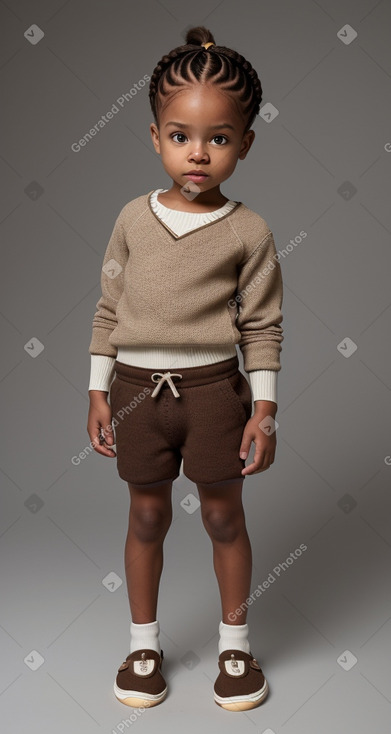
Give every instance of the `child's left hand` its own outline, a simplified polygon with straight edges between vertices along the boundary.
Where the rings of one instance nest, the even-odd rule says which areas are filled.
[[[255,450],[254,461],[242,470],[242,476],[258,473],[264,471],[269,468],[274,461],[277,441],[276,438],[276,430],[273,430],[273,425],[277,408],[276,402],[261,400],[255,402],[255,410],[254,414],[248,421],[244,429],[239,454],[241,458],[246,460],[250,451],[252,440],[255,444]],[[269,419],[264,427],[268,430],[267,425],[271,426],[270,434],[258,426],[265,418]]]

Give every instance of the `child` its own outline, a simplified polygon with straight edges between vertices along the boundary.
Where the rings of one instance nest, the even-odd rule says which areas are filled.
[[[213,545],[213,561],[221,596],[222,618],[219,627],[219,674],[214,685],[214,701],[227,710],[238,711],[254,708],[266,698],[269,686],[249,646],[245,601],[250,593],[252,554],[242,503],[243,478],[268,469],[274,460],[277,439],[273,424],[277,408],[277,385],[282,337],[282,278],[272,233],[264,219],[240,202],[229,200],[220,192],[220,184],[232,175],[239,159],[244,160],[256,135],[250,128],[259,111],[262,98],[261,82],[249,62],[236,51],[215,44],[212,34],[203,26],[188,30],[185,43],[164,56],[154,70],[148,93],[155,122],[150,127],[153,144],[173,184],[169,190],[155,189],[128,202],[119,213],[105,254],[101,277],[102,294],[93,319],[88,433],[98,454],[117,458],[118,475],[128,483],[131,499],[128,532],[125,549],[125,567],[131,614],[130,653],[118,670],[114,686],[115,697],[128,706],[152,706],[164,700],[168,689],[161,671],[163,652],[160,647],[157,597],[163,562],[163,542],[172,520],[172,483],[179,475],[182,458],[184,475],[198,486],[202,520]],[[240,370],[236,345],[241,349],[249,383]],[[245,465],[253,440],[256,448],[253,463]]]

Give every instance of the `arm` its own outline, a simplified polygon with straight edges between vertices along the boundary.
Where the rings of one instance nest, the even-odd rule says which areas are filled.
[[[102,294],[96,305],[96,310],[92,323],[92,336],[89,348],[90,355],[102,355],[115,358],[118,350],[109,343],[109,337],[117,325],[116,308],[124,289],[124,272],[129,254],[122,222],[121,212],[116,221],[104,256],[101,274],[101,290]]]
[[[237,292],[236,299],[239,305],[239,311],[237,319],[237,327],[241,334],[239,345],[243,355],[244,363],[244,369],[248,372],[262,369],[279,371],[281,368],[280,361],[281,343],[283,339],[283,330],[280,324],[283,319],[281,310],[283,297],[283,289],[281,269],[280,264],[276,258],[276,251],[273,234],[269,231],[265,238],[258,245],[247,260],[239,268]]]
[[[117,218],[104,256],[101,274],[101,290],[102,294],[97,304],[92,324],[92,336],[89,348],[89,352],[91,356],[91,365],[89,391],[90,404],[87,428],[94,449],[100,454],[111,457],[116,455],[111,447],[114,443],[111,421],[112,417],[111,407],[107,401],[117,350],[109,341],[110,336],[117,324],[116,309],[123,291],[124,279],[124,271],[129,255],[120,213]],[[99,441],[100,433],[104,435],[105,445]]]
[[[277,376],[281,368],[280,361],[281,343],[283,339],[281,323],[283,319],[281,310],[283,297],[283,288],[280,264],[276,258],[276,250],[272,233],[270,231],[240,268],[238,280],[237,299],[240,305],[237,320],[237,327],[241,333],[240,347],[244,360],[244,368],[248,372],[254,400],[254,413],[246,425],[243,435],[240,451],[241,458],[247,459],[253,439],[256,445],[256,449],[253,463],[242,470],[242,475],[257,473],[270,467],[274,460],[276,445],[275,417],[277,410]]]

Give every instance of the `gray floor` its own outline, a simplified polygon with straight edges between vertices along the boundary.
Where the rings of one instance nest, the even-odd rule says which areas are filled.
[[[173,486],[174,520],[167,537],[158,614],[165,660],[163,669],[170,691],[162,705],[144,712],[121,705],[111,693],[114,673],[128,652],[129,619],[122,554],[128,504],[124,483],[112,479],[112,465],[106,467],[95,455],[39,493],[44,503],[38,511],[21,510],[20,496],[10,482],[5,494],[9,527],[1,536],[3,594],[1,622],[2,661],[0,706],[4,730],[21,731],[122,731],[125,720],[149,731],[152,725],[197,731],[203,723],[234,731],[238,724],[246,731],[273,732],[350,732],[385,731],[390,718],[390,591],[388,582],[390,550],[388,519],[384,514],[386,495],[385,471],[381,471],[364,486],[351,487],[343,507],[338,506],[346,487],[333,488],[280,436],[279,460],[271,470],[245,482],[244,501],[254,560],[252,584],[253,600],[248,615],[252,652],[257,656],[271,687],[268,699],[257,709],[241,713],[225,712],[213,702],[213,683],[217,674],[217,647],[220,610],[218,590],[213,571],[210,541],[202,526],[199,507],[190,513],[180,503],[190,495],[192,510],[196,505],[197,490],[183,475]],[[92,463],[100,463],[100,478],[91,483]],[[263,589],[261,596],[254,594],[256,588]],[[286,424],[282,432],[292,436]],[[300,556],[298,546],[307,547]]]
[[[3,338],[1,381],[2,427],[0,545],[1,583],[0,648],[0,718],[2,731],[57,734],[138,731],[238,731],[265,734],[361,734],[391,730],[391,547],[390,508],[391,464],[390,275],[391,269],[389,185],[390,149],[390,4],[382,1],[239,3],[229,0],[211,5],[204,0],[191,7],[177,1],[133,3],[36,1],[0,4],[3,27],[0,86],[7,103],[3,107],[1,233],[7,252],[0,298]],[[209,539],[202,525],[196,487],[182,474],[173,489],[174,519],[166,540],[158,610],[169,695],[161,705],[139,714],[115,700],[112,688],[116,670],[129,652],[129,615],[123,560],[129,502],[127,486],[117,476],[115,463],[91,453],[77,460],[89,442],[87,430],[90,328],[99,292],[100,264],[117,214],[127,200],[170,183],[152,149],[148,126],[152,120],[145,87],[77,154],[70,147],[171,48],[182,42],[187,27],[204,22],[222,42],[244,52],[260,73],[265,91],[264,102],[279,112],[269,124],[260,114],[253,152],[222,189],[227,196],[242,201],[265,217],[273,231],[284,277],[284,339],[279,387],[276,461],[270,470],[246,479],[243,498],[253,551],[252,602],[248,612],[251,648],[269,681],[270,695],[259,708],[239,714],[222,710],[213,700],[221,606]],[[45,33],[34,46],[24,34],[34,22]]]

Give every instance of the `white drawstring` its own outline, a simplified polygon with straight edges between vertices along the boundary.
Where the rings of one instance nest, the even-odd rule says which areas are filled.
[[[176,388],[174,383],[171,378],[171,376],[178,376],[182,378],[182,375],[179,373],[172,373],[169,371],[164,373],[158,372],[153,373],[151,377],[152,381],[157,383],[156,387],[152,393],[151,397],[153,398],[157,396],[164,382],[167,381],[173,393],[176,398],[180,397],[180,395]]]

